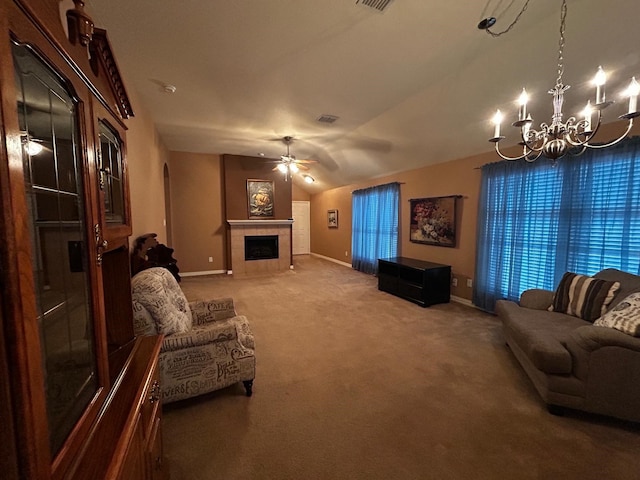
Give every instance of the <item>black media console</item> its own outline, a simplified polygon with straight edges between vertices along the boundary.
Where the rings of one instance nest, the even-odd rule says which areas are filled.
[[[426,307],[440,303],[448,303],[450,299],[451,266],[403,257],[378,259],[378,289],[384,291]]]

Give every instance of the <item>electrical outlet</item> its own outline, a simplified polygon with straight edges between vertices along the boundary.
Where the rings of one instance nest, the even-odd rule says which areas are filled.
[[[214,262],[213,261],[213,257],[209,256],[211,257],[208,257],[209,264],[210,263]]]
[[[458,285],[458,279],[455,277],[453,277],[452,282],[452,286],[457,287]]]
[[[468,288],[472,288],[473,284],[473,280],[471,279],[467,279],[466,284]]]
[[[348,257],[348,251],[345,251],[345,257]]]

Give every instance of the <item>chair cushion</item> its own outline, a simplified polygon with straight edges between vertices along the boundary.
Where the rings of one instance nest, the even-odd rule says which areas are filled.
[[[606,312],[607,307],[611,302],[620,286],[619,282],[609,281],[570,272],[566,272],[563,276],[556,290],[552,304],[548,310],[567,314],[592,322],[598,318]]]
[[[134,304],[134,313],[136,302],[146,309],[155,323],[157,333],[167,335],[189,331],[192,327],[192,316],[187,300],[176,280],[167,269],[160,267],[155,267],[138,272],[132,279],[132,296]]]
[[[640,337],[640,292],[636,292],[631,294],[621,301],[611,310],[595,321],[593,325],[613,328],[629,335]]]

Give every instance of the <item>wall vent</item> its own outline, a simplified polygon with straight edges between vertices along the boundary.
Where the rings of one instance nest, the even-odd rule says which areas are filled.
[[[339,117],[333,115],[325,114],[321,114],[316,120],[321,123],[326,123],[331,124],[335,122]]]
[[[372,8],[380,12],[384,12],[387,7],[394,1],[392,0],[357,0],[355,4],[360,4],[360,5]]]

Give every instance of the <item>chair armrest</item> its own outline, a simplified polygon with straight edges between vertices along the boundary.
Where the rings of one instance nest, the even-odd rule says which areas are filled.
[[[553,301],[554,292],[549,290],[539,289],[530,289],[522,292],[519,304],[523,307],[538,310],[547,310]]]
[[[202,325],[209,323],[234,317],[236,314],[234,303],[232,298],[222,298],[208,301],[194,301],[189,303],[192,315],[193,326]]]
[[[232,318],[210,323],[206,325],[202,325],[194,328],[188,332],[172,334],[165,336],[160,352],[174,351],[183,349],[187,349],[208,344],[230,342],[238,339],[241,332],[239,328],[237,319],[242,317],[232,317]]]
[[[248,349],[255,350],[254,337],[249,324],[247,317],[242,315],[235,317],[236,325],[236,330],[238,337],[238,341],[244,348]]]

